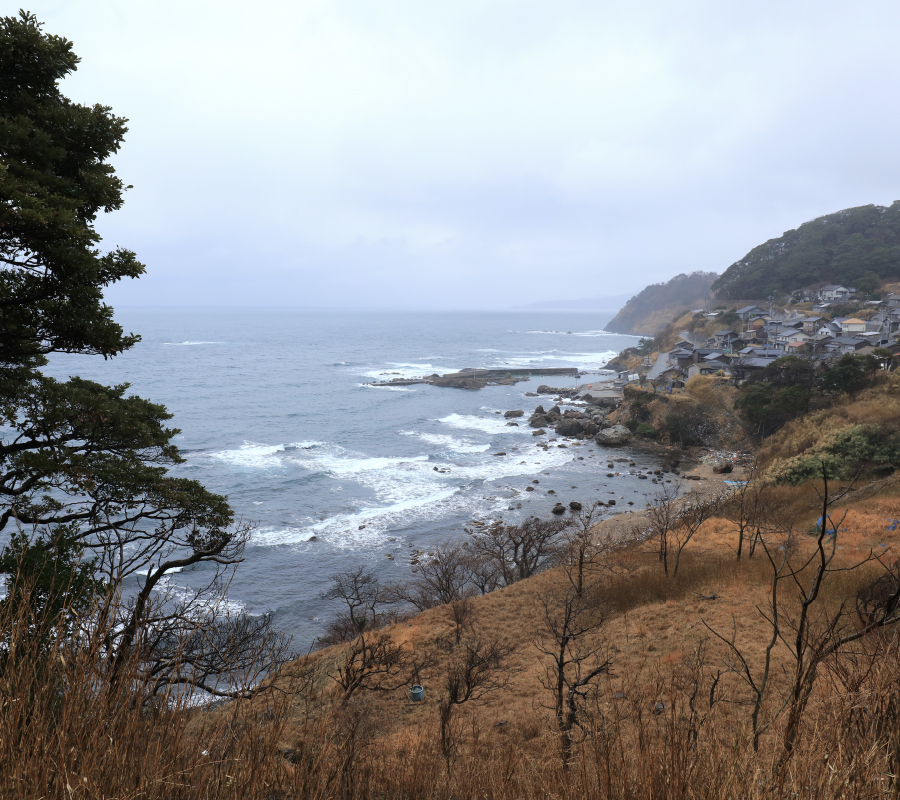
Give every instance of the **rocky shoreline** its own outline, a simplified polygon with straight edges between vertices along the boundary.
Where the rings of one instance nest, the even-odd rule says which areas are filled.
[[[541,449],[573,447],[593,443],[612,450],[603,460],[608,461],[605,477],[610,479],[630,475],[654,484],[683,482],[684,494],[710,499],[729,492],[724,480],[743,477],[748,454],[692,448],[675,448],[635,438],[626,426],[612,423],[607,417],[618,407],[618,400],[572,389],[558,389],[542,385],[532,396],[548,394],[553,396],[554,405],[548,409],[539,404],[527,419],[523,409],[508,410],[502,414],[510,426],[528,425],[534,428],[533,435],[548,437],[536,443]],[[604,529],[611,527],[617,535],[638,526],[646,510],[617,507],[615,499],[607,501],[608,513],[615,515],[597,523]],[[656,468],[633,472],[629,467],[635,467],[634,457],[652,455],[657,462]],[[559,502],[550,510],[555,514],[579,511],[581,502],[576,500],[566,504]],[[499,451],[494,456],[505,456],[507,452]],[[579,408],[571,407],[571,403],[579,403]],[[533,491],[533,487],[526,487],[525,491]]]
[[[596,396],[587,391],[580,395],[576,389],[559,389],[543,385],[538,388],[538,395],[546,394],[555,395],[553,407],[546,411],[543,405],[538,405],[528,419],[528,425],[536,429],[532,434],[536,436],[545,435],[550,427],[556,435],[577,440],[594,439],[598,444],[606,446],[621,446],[631,441],[632,435],[630,430],[624,426],[609,422],[607,416],[618,407],[618,398]],[[585,402],[584,411],[573,408],[562,409],[558,403],[565,403],[565,399]],[[507,419],[524,417],[524,410],[515,410],[504,413]],[[509,422],[509,426],[520,423]]]

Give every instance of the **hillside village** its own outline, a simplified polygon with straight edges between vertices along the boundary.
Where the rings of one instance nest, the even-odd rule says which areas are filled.
[[[785,307],[779,308],[773,304],[766,308],[753,304],[733,308],[695,309],[682,316],[656,337],[651,345],[643,339],[642,347],[626,352],[635,359],[624,363],[616,362],[619,380],[625,383],[649,383],[656,389],[670,390],[683,387],[690,378],[699,375],[719,377],[740,385],[753,373],[763,369],[779,358],[790,355],[826,365],[846,354],[875,356],[888,365],[892,357],[900,352],[900,291],[884,292],[880,299],[869,299],[871,295],[847,286],[828,284],[815,291],[794,292]]]

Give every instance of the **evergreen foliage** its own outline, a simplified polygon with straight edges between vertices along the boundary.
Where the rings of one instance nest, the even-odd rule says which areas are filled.
[[[895,201],[889,207],[869,205],[846,209],[810,221],[756,247],[740,260],[731,265],[711,287],[718,295],[737,299],[764,298],[771,294],[779,295],[817,284],[834,283],[849,285],[864,291],[875,291],[879,282],[900,277],[900,201]]]
[[[227,648],[208,652],[213,641],[241,633],[248,646],[257,647],[270,632],[256,629],[249,636],[245,620],[215,621],[215,608],[226,588],[228,572],[241,560],[250,527],[235,524],[226,498],[209,492],[198,482],[171,476],[167,469],[183,461],[171,439],[180,431],[166,426],[171,417],[164,407],[127,393],[127,384],[109,387],[76,377],[57,382],[40,371],[50,353],[91,354],[111,357],[132,347],[139,337],[124,333],[103,299],[103,290],[118,280],[137,277],[145,270],[128,249],[101,252],[94,224],[99,213],[119,209],[124,187],[108,161],[124,141],[125,121],[105,107],[76,105],[61,94],[57,82],[75,70],[79,60],[66,39],[44,33],[34,16],[22,11],[18,16],[0,18],[0,536],[11,537],[0,558],[0,569],[24,591],[10,593],[8,604],[29,598],[32,613],[72,614],[102,586],[112,593],[128,585],[127,599],[117,604],[108,647],[119,664],[151,624],[154,631],[154,681],[164,686],[177,653],[193,652],[197,685],[209,686],[225,666],[217,658],[237,659]],[[211,565],[202,583],[206,588],[179,600],[159,592],[169,573]],[[183,671],[171,680],[192,683]]]
[[[820,445],[782,463],[773,469],[769,479],[774,483],[795,486],[824,476],[829,479],[846,480],[853,478],[855,473],[862,469],[897,469],[900,465],[900,431],[894,426],[871,424],[850,426],[836,432]]]

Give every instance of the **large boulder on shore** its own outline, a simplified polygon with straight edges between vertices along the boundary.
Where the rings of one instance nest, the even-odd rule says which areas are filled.
[[[554,405],[546,414],[546,416],[552,419],[558,419],[562,417],[562,411],[558,405]]]
[[[575,436],[576,434],[583,433],[581,421],[576,419],[562,418],[556,426],[555,429],[556,434],[560,436]]]
[[[614,425],[606,429],[602,430],[596,435],[595,440],[598,444],[606,446],[619,446],[624,444],[631,440],[633,434],[624,425]]]
[[[549,426],[552,426],[552,422],[550,418],[544,415],[534,414],[529,420],[529,426],[536,428],[541,428]]]
[[[523,410],[509,410],[504,413],[504,418],[510,419],[511,418],[516,418],[521,417],[525,414]]]

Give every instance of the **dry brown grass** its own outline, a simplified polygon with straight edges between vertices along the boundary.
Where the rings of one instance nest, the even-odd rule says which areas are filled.
[[[790,764],[779,766],[782,717],[776,719],[756,754],[750,745],[746,687],[728,667],[730,649],[709,630],[734,638],[755,671],[762,665],[770,629],[761,612],[768,608],[771,569],[762,554],[736,561],[734,526],[721,516],[707,521],[688,546],[678,578],[665,579],[654,554],[638,546],[610,555],[592,574],[592,615],[606,618],[600,633],[613,656],[613,673],[600,677],[586,699],[571,764],[563,765],[557,731],[539,680],[544,662],[532,642],[544,624],[540,597],[568,585],[562,570],[552,570],[475,600],[477,636],[514,640],[519,647],[509,665],[509,685],[476,705],[462,706],[456,722],[459,750],[448,762],[440,755],[437,706],[451,652],[443,642],[454,630],[447,608],[434,608],[389,629],[397,641],[435,660],[423,676],[425,702],[410,703],[403,691],[362,693],[345,709],[338,708],[330,673],[341,656],[340,646],[324,650],[283,669],[279,692],[207,710],[191,709],[182,696],[141,708],[139,685],[123,695],[108,692],[101,648],[62,646],[44,659],[34,652],[0,674],[0,760],[2,797],[93,798],[451,798],[619,798],[876,797],[889,790],[900,756],[900,675],[897,637],[889,634],[862,641],[856,655],[827,663],[806,714],[801,739]],[[838,542],[837,563],[850,566],[872,547],[900,547],[900,531],[887,531],[886,519],[900,518],[900,498],[894,483],[875,496],[851,492]],[[816,518],[815,492],[776,489],[777,523],[801,532]],[[878,572],[873,565],[829,578],[821,607],[833,612]],[[762,715],[772,717],[789,682],[791,658],[781,643],[773,651],[775,677]],[[815,547],[814,537],[799,535],[793,554],[798,561]],[[783,541],[784,533],[772,532],[766,540],[774,553]],[[785,613],[797,612],[796,593],[785,593]],[[718,673],[717,701],[709,707],[709,689]],[[3,631],[22,630],[11,620],[0,620]]]

